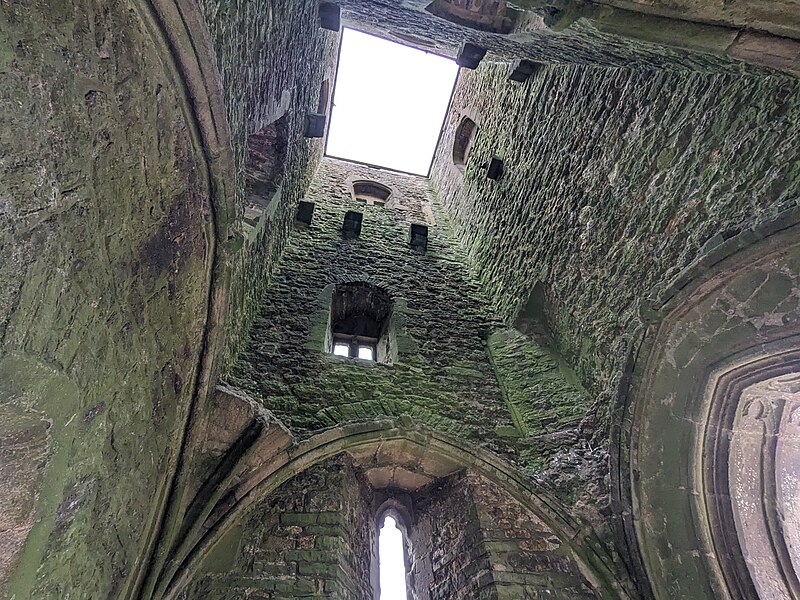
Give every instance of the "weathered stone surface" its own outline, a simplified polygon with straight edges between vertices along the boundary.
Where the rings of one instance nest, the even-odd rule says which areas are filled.
[[[537,281],[545,281],[555,302],[549,317],[560,349],[574,362],[580,376],[595,392],[609,388],[625,346],[624,332],[636,329],[638,304],[691,262],[711,235],[765,219],[777,205],[800,194],[797,121],[800,114],[795,81],[780,78],[742,79],[665,73],[599,72],[589,69],[551,68],[522,87],[504,82],[505,70],[495,67],[462,76],[450,120],[435,163],[433,178],[473,261],[475,271],[501,316],[512,321]],[[483,118],[465,175],[453,167],[449,155],[453,128],[465,109]],[[477,166],[497,147],[503,149],[510,171],[501,183],[486,182]],[[589,120],[578,117],[584,109],[593,115]],[[682,101],[669,95],[680,88]],[[770,153],[753,153],[761,147],[771,149]],[[532,137],[519,136],[522,126]]]
[[[218,600],[245,596],[267,600],[306,597],[325,597],[361,600],[372,598],[370,576],[375,529],[370,506],[370,490],[353,469],[348,456],[342,455],[300,473],[251,510],[240,527],[233,528],[204,563],[203,573],[181,596],[187,599],[200,598]]]
[[[697,22],[722,23],[742,28],[749,28],[770,32],[778,36],[800,38],[800,7],[797,0],[773,0],[761,3],[741,2],[728,2],[722,3],[709,0],[598,0],[603,4]],[[523,5],[527,0],[522,0]]]
[[[749,434],[770,434],[779,405],[753,407],[748,428],[736,425],[733,416],[743,420],[747,401],[779,398],[791,406],[793,382],[780,382],[784,375],[798,376],[797,336],[800,331],[800,252],[795,228],[766,239],[748,252],[730,258],[717,276],[685,293],[651,341],[652,349],[641,358],[649,364],[638,368],[636,418],[632,422],[630,454],[633,467],[630,483],[637,497],[635,516],[650,580],[658,599],[674,591],[697,598],[717,598],[721,592],[714,570],[726,573],[725,580],[733,586],[740,580],[754,593],[747,567],[762,559],[763,563],[757,577],[769,578],[775,556],[766,556],[754,548],[765,547],[764,532],[755,531],[766,519],[781,520],[775,489],[782,485],[781,460],[774,445],[781,435],[759,444],[745,441]],[[746,534],[745,558],[725,541]],[[721,504],[740,512],[738,519],[720,517]],[[764,394],[764,387],[783,385],[778,394]],[[706,568],[707,556],[718,563],[715,570]],[[747,515],[758,506],[760,523]],[[771,478],[773,483],[761,489],[761,477]],[[775,585],[765,596],[781,597]],[[787,427],[787,442],[794,440]],[[697,530],[710,532],[698,537]],[[669,539],[669,548],[660,542]]]
[[[337,34],[319,28],[318,3],[314,0],[288,3],[271,0],[224,2],[216,0],[200,0],[216,50],[231,131],[237,175],[237,192],[241,200],[245,187],[245,167],[249,163],[247,137],[282,119],[285,150],[264,188],[270,192],[268,197],[261,198],[258,203],[269,210],[257,211],[250,218],[251,223],[243,225],[245,237],[243,248],[232,258],[229,309],[222,369],[227,370],[241,348],[275,264],[282,251],[300,199],[309,183],[322,149],[322,141],[304,139],[306,113],[317,111],[322,80],[332,79],[336,57]],[[241,204],[237,220],[243,215],[245,206]]]
[[[431,4],[422,0],[406,0],[399,2],[383,0],[341,0],[344,20],[358,29],[453,57],[466,42],[488,49],[488,60],[512,61],[523,58],[537,62],[645,69],[657,68],[739,72],[743,70],[759,72],[759,67],[749,67],[728,56],[727,51],[742,29],[739,25],[724,26],[713,21],[702,23],[674,16],[674,11],[661,17],[657,11],[623,9],[592,2],[522,0],[515,3],[519,8],[512,35],[500,35],[462,19],[454,21],[436,17],[425,10]],[[769,35],[777,44],[781,38]],[[770,64],[757,60],[756,65]],[[741,56],[745,61],[753,58]]]
[[[331,425],[377,416],[409,414],[430,425],[493,445],[506,446],[494,434],[495,426],[512,425],[486,351],[485,338],[493,323],[485,314],[479,291],[469,279],[444,222],[430,228],[427,254],[421,254],[408,246],[408,228],[412,222],[431,218],[430,192],[425,179],[326,159],[306,196],[317,204],[311,227],[293,231],[272,285],[268,288],[249,343],[234,372],[233,381],[269,408],[296,431],[306,433]],[[371,364],[330,355],[325,346],[333,284],[364,280],[386,290],[394,303],[392,317],[395,322],[397,357],[394,365]],[[347,177],[389,184],[398,198],[398,208],[367,206],[352,199]],[[342,219],[348,208],[365,214],[360,238],[345,241],[340,232]]]
[[[0,491],[0,587],[7,583],[34,522],[36,504],[51,442],[49,434],[50,423],[43,415],[16,405],[2,403],[0,407],[0,422],[4,423],[0,434],[0,477],[4,483]]]
[[[469,474],[468,479],[485,547],[489,557],[498,600],[523,600],[547,597],[575,599],[596,597],[592,587],[582,574],[570,551],[546,524],[519,503],[509,500],[502,489],[480,476]]]
[[[163,490],[183,411],[190,399],[206,311],[208,240],[202,223],[208,197],[196,158],[191,128],[184,116],[184,104],[164,66],[162,48],[128,2],[79,0],[64,2],[5,2],[0,10],[0,50],[3,126],[0,132],[0,332],[1,387],[15,392],[2,400],[13,415],[40,414],[53,422],[47,434],[52,440],[22,460],[30,467],[49,446],[43,479],[31,472],[9,490],[30,500],[35,519],[9,585],[3,592],[18,598],[118,597],[134,565],[146,554],[147,528],[159,506],[152,501]],[[0,423],[0,438],[16,437],[16,418]]]
[[[303,140],[305,114],[327,115],[338,35],[320,29],[317,0],[198,0],[210,34],[165,43],[156,2],[8,2],[0,8],[0,400],[0,594],[15,598],[151,598],[151,588],[137,590],[133,575],[159,584],[154,599],[169,583],[173,545],[191,547],[246,488],[247,478],[295,448],[293,437],[263,408],[271,407],[301,436],[344,423],[393,415],[416,420],[501,454],[555,490],[558,499],[604,534],[608,484],[610,405],[622,395],[637,340],[675,305],[696,278],[715,272],[730,255],[797,221],[800,178],[798,82],[773,70],[800,71],[797,0],[764,3],[646,0],[476,2],[413,0],[341,0],[343,22],[454,57],[465,43],[489,49],[477,73],[463,73],[434,170],[437,197],[424,180],[326,160],[314,179],[323,142]],[[302,474],[258,507],[258,516],[232,529],[192,591],[196,597],[368,596],[369,507],[361,478],[345,459]],[[432,588],[436,597],[584,597],[589,593],[564,549],[540,523],[470,476],[455,504],[430,500],[446,524],[431,531]],[[698,308],[700,315],[670,343],[662,373],[670,386],[706,358],[765,340],[798,324],[797,268],[777,262],[754,270],[736,289]],[[710,593],[700,551],[684,517],[662,519],[693,501],[684,466],[699,422],[681,416],[668,393],[660,406],[677,442],[647,441],[639,498],[652,506],[643,526],[650,550],[667,548],[649,575],[659,583],[679,573],[683,595]],[[331,294],[336,284],[361,280],[384,287],[394,301],[385,365],[333,359],[325,350]],[[421,491],[455,467],[389,442],[369,457],[357,456],[367,481],[386,494]],[[203,121],[208,111],[179,52],[212,39],[217,58],[199,66],[205,78],[220,75],[232,140],[233,178],[207,171],[227,168],[226,148],[204,142]],[[207,403],[195,394],[202,355],[256,398],[230,392]],[[230,299],[223,356],[208,351],[209,293]],[[481,127],[464,169],[450,165],[453,130],[465,112]],[[391,189],[385,209],[355,201],[353,179],[381,178]],[[297,206],[314,178],[308,195],[318,206],[310,225],[292,232]],[[511,60],[545,62],[520,85],[507,82]],[[365,215],[358,239],[342,240],[341,222],[348,209]],[[494,155],[508,168],[496,182],[477,169]],[[428,227],[428,245],[411,243],[410,226]],[[232,213],[209,202],[218,195],[237,198]],[[172,18],[192,19],[195,6],[184,0]],[[226,262],[211,269],[218,243]],[[755,464],[750,445],[741,463]]]
[[[421,596],[427,600],[462,599],[488,600],[497,598],[493,582],[491,562],[486,547],[471,490],[463,476],[456,475],[448,480],[438,482],[415,498],[416,521],[410,529],[410,540],[415,552],[410,566],[417,586],[428,593]]]

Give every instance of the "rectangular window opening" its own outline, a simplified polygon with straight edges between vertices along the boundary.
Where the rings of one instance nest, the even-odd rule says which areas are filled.
[[[333,354],[337,356],[349,357],[350,348],[349,344],[341,343],[335,343],[334,347]]]
[[[358,358],[361,359],[371,361],[375,360],[374,356],[375,354],[373,346],[362,346],[364,345],[358,347]]]
[[[454,60],[345,27],[343,32],[325,155],[417,175],[428,176],[457,79],[458,67]]]

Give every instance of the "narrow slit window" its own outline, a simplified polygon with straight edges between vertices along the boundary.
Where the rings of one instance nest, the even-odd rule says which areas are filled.
[[[404,535],[395,519],[390,516],[386,516],[382,527],[379,533],[379,548],[380,600],[407,600],[406,581],[406,568],[404,548]]]

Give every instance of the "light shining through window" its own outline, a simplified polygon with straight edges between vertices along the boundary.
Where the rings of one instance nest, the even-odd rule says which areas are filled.
[[[344,29],[326,152],[330,156],[372,164],[427,176],[459,69],[453,60],[405,46],[350,29]]]
[[[406,572],[403,548],[403,534],[397,527],[396,520],[387,515],[384,520],[384,524],[379,533],[380,586],[381,592],[380,600],[407,600],[406,585]]]

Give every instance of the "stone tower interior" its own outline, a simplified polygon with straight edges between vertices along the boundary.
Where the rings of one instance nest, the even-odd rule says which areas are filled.
[[[403,530],[407,599],[799,599],[800,582],[800,1],[790,0],[0,0],[0,598],[11,600],[380,599],[377,534],[386,514]],[[350,28],[456,60],[460,70],[429,175],[419,176],[324,155],[343,28]]]

